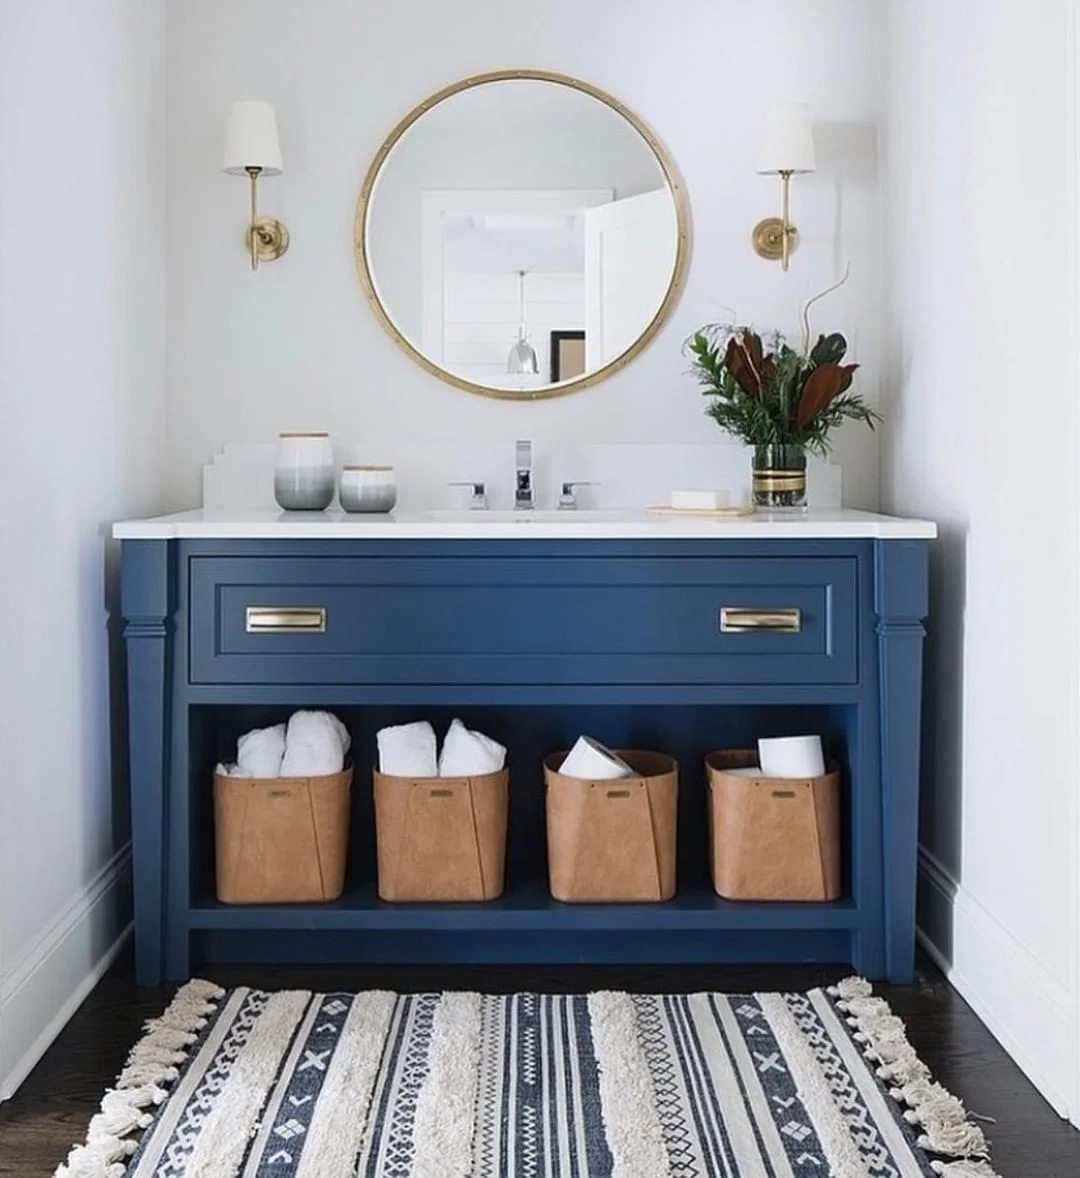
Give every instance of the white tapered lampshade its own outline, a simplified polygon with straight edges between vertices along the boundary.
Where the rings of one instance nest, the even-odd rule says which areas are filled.
[[[249,168],[258,167],[264,175],[275,175],[283,172],[283,166],[275,110],[269,102],[244,100],[232,103],[228,116],[223,168],[226,173],[241,175]]]
[[[775,174],[783,172],[800,173],[810,173],[816,171],[816,160],[809,107],[805,102],[784,102],[774,104],[767,113],[758,169],[759,174]]]

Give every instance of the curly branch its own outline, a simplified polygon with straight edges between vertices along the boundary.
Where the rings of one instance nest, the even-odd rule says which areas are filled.
[[[803,308],[802,317],[804,328],[804,341],[803,354],[808,355],[810,350],[811,336],[811,327],[809,315],[810,309],[813,305],[837,290],[847,282],[850,276],[851,266],[849,262],[841,279],[807,301]]]

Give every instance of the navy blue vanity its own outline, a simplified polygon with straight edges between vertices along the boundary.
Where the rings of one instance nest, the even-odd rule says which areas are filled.
[[[197,512],[120,526],[129,707],[138,979],[143,985],[186,978],[200,962],[640,963],[844,961],[868,977],[910,982],[913,971],[921,680],[930,524],[848,512],[788,520],[579,522],[532,525],[292,518],[256,511],[226,520]],[[348,881],[341,901],[315,906],[224,906],[214,898],[211,787],[213,769],[250,727],[280,720],[299,705],[332,708],[353,731],[356,774]],[[443,726],[456,714],[510,748],[511,809],[506,893],[496,902],[473,905],[389,905],[376,899],[370,775],[376,730],[388,723],[426,717]],[[839,902],[818,904],[727,902],[714,895],[708,873],[703,756],[714,749],[748,747],[760,736],[820,731],[843,770],[845,891]],[[613,746],[654,748],[674,755],[681,766],[677,897],[656,905],[563,905],[547,895],[541,759],[584,731]],[[725,609],[744,621],[731,629],[720,624]]]

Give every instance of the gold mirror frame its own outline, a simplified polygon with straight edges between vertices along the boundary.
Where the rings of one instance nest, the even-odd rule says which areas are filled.
[[[404,352],[431,374],[459,389],[496,399],[516,401],[534,401],[562,396],[588,388],[620,371],[645,349],[664,323],[680,295],[689,265],[690,243],[690,214],[685,190],[670,155],[646,124],[620,101],[596,87],[567,75],[541,70],[518,69],[486,72],[444,87],[420,103],[397,124],[380,147],[367,170],[359,196],[354,225],[354,248],[359,277],[366,297],[380,323]],[[431,361],[394,324],[376,293],[366,241],[366,221],[374,185],[386,159],[405,133],[428,111],[450,97],[479,86],[505,80],[535,80],[566,86],[596,99],[626,120],[638,133],[653,152],[672,195],[677,217],[677,252],[670,282],[659,308],[635,343],[619,356],[597,370],[567,382],[533,390],[502,389],[465,380]]]

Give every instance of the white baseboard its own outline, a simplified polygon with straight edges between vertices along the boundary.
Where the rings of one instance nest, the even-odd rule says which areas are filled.
[[[1072,1009],[1069,991],[1029,950],[967,891],[929,851],[920,848],[920,943],[969,1005],[1049,1103],[1062,1116],[1080,1125],[1080,1108],[1073,1107],[1077,1064],[1074,1048],[1077,1038],[1077,1014]]]
[[[0,1102],[12,1096],[115,959],[131,932],[130,846],[118,853],[88,886],[67,905],[0,981]]]

